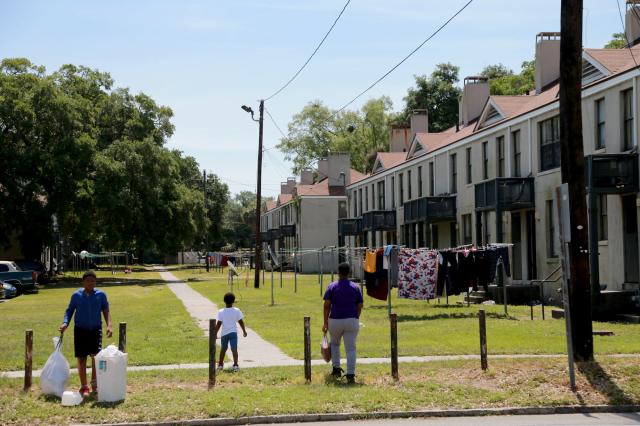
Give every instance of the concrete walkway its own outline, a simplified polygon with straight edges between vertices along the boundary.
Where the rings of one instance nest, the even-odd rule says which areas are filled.
[[[246,328],[248,336],[244,338],[239,326],[238,341],[239,363],[241,367],[276,365],[288,365],[295,360],[285,354],[276,346],[266,341],[250,328]],[[216,317],[219,308],[215,304],[194,290],[187,284],[179,280],[171,273],[158,268],[158,271],[163,279],[168,282],[167,285],[182,302],[188,312],[207,336],[209,336],[209,320]],[[227,367],[231,367],[232,361],[230,349],[227,354]],[[251,319],[246,320],[250,323]]]

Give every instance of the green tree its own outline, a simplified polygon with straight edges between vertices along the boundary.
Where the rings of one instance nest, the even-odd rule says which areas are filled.
[[[625,48],[627,44],[626,37],[624,33],[615,33],[613,34],[612,35],[612,40],[611,40],[603,47],[606,49],[620,49]]]
[[[414,109],[426,109],[429,117],[429,132],[441,132],[455,125],[458,119],[458,100],[461,90],[457,87],[459,68],[449,63],[436,64],[436,68],[429,77],[425,75],[414,75],[416,87],[410,87],[404,99],[405,107],[402,116],[395,119],[406,122]]]
[[[520,74],[516,74],[511,70],[501,64],[495,65],[490,65],[484,68],[480,75],[489,78],[490,92],[491,95],[521,95],[535,88],[535,61],[524,61],[521,66]]]

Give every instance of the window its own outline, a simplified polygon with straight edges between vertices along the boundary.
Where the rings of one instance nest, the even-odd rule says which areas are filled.
[[[471,185],[472,181],[472,160],[471,156],[472,152],[472,148],[468,147],[467,149],[466,147],[466,183]]]
[[[451,154],[450,157],[450,193],[454,194],[457,193],[457,158],[456,160],[457,155],[455,154]]]
[[[512,150],[513,154],[512,175],[514,177],[521,177],[521,158],[520,135],[520,129],[512,132],[511,137],[512,135]]]
[[[488,141],[487,143],[486,141],[482,143],[482,168],[483,180],[487,180],[488,178]]]
[[[364,188],[365,192],[364,191],[365,206],[365,210],[363,211],[369,211],[369,199],[368,190],[368,186]]]
[[[439,247],[438,236],[438,226],[434,224],[431,224],[431,248],[437,248]]]
[[[483,242],[485,245],[490,243],[491,236],[489,230],[489,211],[485,211],[482,213],[483,217],[483,227],[482,225],[483,233]]]
[[[596,124],[595,145],[595,149],[604,149],[606,144],[605,139],[605,108],[604,99],[600,99],[595,101],[595,120]]]
[[[378,187],[378,209],[381,210],[385,210],[385,195],[384,186],[385,182],[384,181],[380,181],[377,183]]]
[[[435,190],[435,182],[434,163],[430,161],[429,166],[429,196],[434,196]]]
[[[352,203],[353,203],[353,217],[357,217],[358,216],[357,205],[356,199],[357,199],[356,195],[354,194],[358,191],[354,190],[350,192],[352,193],[351,194],[349,202]]]
[[[391,208],[394,209],[395,209],[396,205],[395,196],[395,176],[392,176],[391,179]]]
[[[621,93],[622,99],[622,121],[622,137],[623,145],[622,149],[627,150],[631,149],[633,145],[633,116],[632,93],[632,89],[628,89]]]
[[[376,208],[376,202],[375,189],[375,185],[373,182],[371,185],[371,204],[372,210],[375,210]]]
[[[347,217],[347,205],[346,201],[342,200],[341,199],[338,203],[338,218],[342,219]]]
[[[363,208],[363,199],[362,188],[360,188],[359,191],[359,211],[361,216],[364,213]]]
[[[466,215],[462,215],[463,233],[463,244],[472,244],[472,219],[471,214],[464,214]]]
[[[418,197],[422,197],[423,195],[423,185],[422,172],[422,168],[421,166],[417,168],[418,182]]]
[[[555,226],[554,217],[553,200],[547,200],[545,204],[546,210],[547,234],[547,254],[549,258],[553,258],[557,257],[557,253],[555,247]]]
[[[504,136],[500,136],[496,138],[497,167],[496,170],[496,177],[505,177],[505,157],[504,140]]]
[[[540,170],[543,171],[552,169],[560,166],[560,142],[559,117],[558,116],[545,120],[539,123],[540,156]]]
[[[607,194],[598,194],[598,206],[597,204],[598,211],[598,240],[601,241],[608,240],[608,235],[607,212]]]
[[[458,245],[457,240],[457,235],[456,222],[450,222],[450,247],[455,247]]]
[[[399,180],[399,205],[402,206],[403,206],[404,202],[404,196],[403,179],[403,175],[401,172],[398,176]]]
[[[408,194],[407,200],[411,200],[412,196],[412,173],[410,169],[408,172],[407,170],[407,176],[408,190],[407,194]]]

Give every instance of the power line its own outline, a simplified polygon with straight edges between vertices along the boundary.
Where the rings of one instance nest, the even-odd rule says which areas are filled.
[[[310,56],[306,61],[290,79],[279,89],[274,93],[268,97],[263,100],[267,101],[278,95],[281,92],[298,76],[307,65],[322,45],[335,26],[349,4],[351,0],[347,0],[344,6],[339,14],[325,35]]]
[[[414,54],[443,29],[455,18],[471,4],[474,0],[470,0],[452,16],[446,21],[434,32],[399,62],[383,75],[368,87],[351,100],[335,112],[338,113],[342,111],[367,92],[374,87]]]
[[[623,18],[620,5],[618,0],[616,0],[616,2],[618,9],[620,20],[622,27],[622,34],[624,35],[627,45],[628,50],[633,60],[636,67],[638,66],[638,64],[632,51],[630,42],[627,36],[625,28],[625,24]]]
[[[274,125],[280,133],[284,139],[286,136],[279,126],[276,122],[272,115],[270,114],[269,110],[265,107],[264,109]]]

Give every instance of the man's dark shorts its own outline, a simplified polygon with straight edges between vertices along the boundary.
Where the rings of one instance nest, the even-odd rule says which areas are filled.
[[[102,329],[92,330],[83,329],[76,326],[74,328],[74,342],[75,358],[81,358],[96,355],[101,350],[102,342]]]

